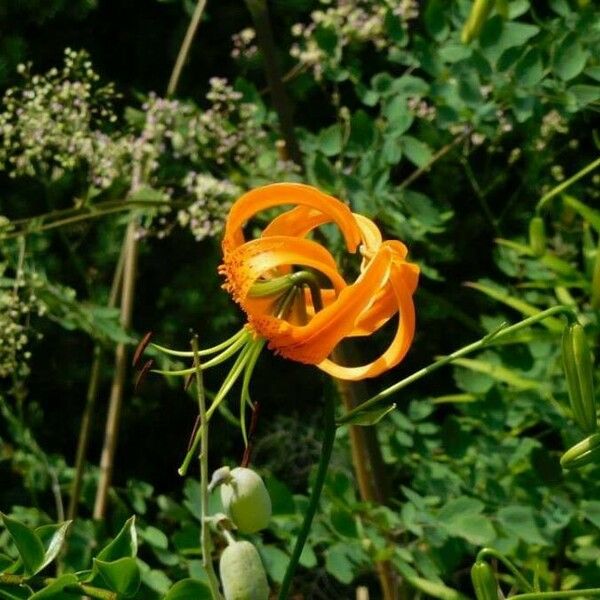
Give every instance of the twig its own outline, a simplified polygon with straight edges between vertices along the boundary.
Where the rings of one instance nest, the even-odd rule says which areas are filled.
[[[202,17],[207,0],[198,0],[183,41],[181,46],[172,72],[169,81],[167,89],[167,96],[171,96],[175,94],[183,67],[188,56],[192,42]]]
[[[284,86],[281,72],[276,55],[276,48],[273,36],[266,0],[245,0],[246,5],[252,17],[256,31],[258,44],[263,56],[266,76],[274,108],[277,112],[282,135],[286,144],[287,151],[291,159],[297,164],[302,166],[303,160],[293,128],[293,115],[292,106]]]

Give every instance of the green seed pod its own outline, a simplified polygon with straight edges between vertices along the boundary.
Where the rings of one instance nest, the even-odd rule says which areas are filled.
[[[562,344],[562,353],[564,370],[574,419],[584,432],[591,433],[595,431],[597,426],[592,363],[591,355],[583,327],[576,322],[566,326],[563,333]]]
[[[479,36],[481,30],[491,11],[494,6],[494,0],[475,0],[470,13],[465,23],[461,33],[461,39],[462,43],[467,44]]]
[[[240,467],[232,469],[229,479],[221,485],[221,499],[225,511],[235,524],[240,532],[248,534],[257,532],[267,527],[271,516],[271,501],[267,490],[260,476],[251,469]]]
[[[269,590],[266,574],[257,550],[249,541],[237,541],[230,544],[223,552],[220,559],[219,572],[225,600],[268,600]]]
[[[540,257],[544,255],[546,251],[546,238],[545,225],[542,217],[536,216],[531,219],[529,226],[529,241],[530,247],[536,257]]]
[[[600,433],[594,433],[573,446],[564,453],[560,460],[561,466],[566,469],[575,469],[586,465],[592,462],[600,460]]]
[[[471,579],[477,600],[498,600],[498,588],[496,578],[492,568],[486,561],[477,561],[473,566],[471,570]]]

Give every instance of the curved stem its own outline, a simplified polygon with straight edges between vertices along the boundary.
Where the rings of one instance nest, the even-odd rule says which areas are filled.
[[[547,193],[541,198],[536,206],[536,213],[540,212],[548,201],[565,190],[571,185],[598,167],[600,167],[600,158],[598,158],[590,163],[571,177],[564,181]]]
[[[318,470],[302,525],[295,544],[282,584],[277,600],[283,600],[287,598],[294,574],[307,538],[316,512],[323,487],[331,456],[335,434],[335,412],[333,399],[329,393],[325,397],[323,438]]]
[[[198,356],[202,357],[214,354],[228,347],[240,337],[241,337],[246,330],[242,328],[229,338],[218,344],[212,347],[198,350]],[[190,351],[182,351],[174,350],[151,342],[150,346],[165,354],[180,357],[193,357],[194,353]]]
[[[490,556],[500,561],[513,575],[526,592],[532,591],[532,586],[511,562],[499,552],[492,548],[488,548],[486,547],[479,551],[477,555],[477,561],[484,560],[485,557]]]
[[[350,421],[358,414],[371,410],[375,406],[383,405],[387,398],[401,389],[459,358],[486,347],[497,340],[510,335],[556,314],[566,314],[569,319],[574,319],[574,313],[572,307],[562,306],[555,306],[517,323],[511,326],[503,327],[485,336],[479,340],[456,351],[415,372],[407,377],[380,392],[356,408],[350,411],[337,421],[339,426]]]
[[[509,600],[543,600],[547,598],[581,598],[591,596],[600,597],[600,588],[592,588],[588,589],[582,589],[563,591],[533,592],[511,596]]]

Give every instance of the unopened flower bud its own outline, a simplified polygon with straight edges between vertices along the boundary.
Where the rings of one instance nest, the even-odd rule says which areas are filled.
[[[579,322],[566,325],[562,340],[562,353],[564,369],[573,417],[582,430],[587,433],[592,433],[597,429],[592,360],[584,329]]]
[[[546,251],[546,238],[545,225],[542,217],[536,216],[531,219],[529,226],[529,241],[530,247],[536,257],[540,257],[544,255]]]
[[[486,561],[477,561],[473,566],[471,570],[471,579],[477,600],[498,600],[498,588],[496,578],[492,568]]]
[[[574,469],[579,468],[600,459],[600,433],[594,433],[573,446],[564,453],[560,460],[561,466],[566,469]]]
[[[461,39],[462,43],[467,44],[479,36],[480,32],[494,5],[494,0],[475,0],[468,18],[464,25],[461,34]]]

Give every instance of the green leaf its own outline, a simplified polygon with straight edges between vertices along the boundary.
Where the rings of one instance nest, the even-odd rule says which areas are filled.
[[[168,539],[166,535],[161,531],[155,527],[149,526],[142,530],[141,534],[144,540],[149,544],[156,548],[164,550],[168,548]]]
[[[16,546],[26,570],[29,575],[34,575],[39,571],[44,561],[45,554],[45,550],[41,540],[34,531],[24,524],[1,513],[2,520]]]
[[[574,32],[565,37],[557,49],[554,57],[553,72],[560,78],[565,81],[571,80],[582,72],[585,67],[589,54],[583,47]]]
[[[59,553],[64,543],[67,532],[72,521],[67,521],[63,523],[47,525],[36,528],[35,532],[42,542],[45,549],[45,553],[43,562],[39,567],[38,571],[43,569],[55,559]]]
[[[451,500],[440,510],[437,517],[440,524],[450,535],[463,538],[475,545],[485,545],[492,541],[495,537],[495,532],[488,518],[481,514],[484,508],[484,504],[480,501],[476,499],[464,496]]]
[[[540,82],[544,76],[544,72],[541,54],[537,48],[531,48],[519,61],[516,66],[515,71],[516,79],[519,84],[523,86],[533,86]]]
[[[25,586],[17,586],[4,584],[0,584],[0,600],[22,600],[30,598],[32,594],[32,592],[29,587]]]
[[[404,133],[409,129],[413,122],[414,118],[411,112],[408,110],[406,98],[402,96],[394,96],[386,105],[383,110],[383,115],[388,119],[389,125],[389,133],[395,137]]]
[[[360,406],[354,409],[343,416],[337,421],[337,425],[347,424],[365,426],[370,426],[377,423],[396,408],[396,404],[381,406],[377,405],[370,408],[366,408],[361,410]]]
[[[517,375],[514,371],[501,365],[488,362],[482,360],[472,359],[461,358],[453,360],[453,364],[487,375],[498,381],[502,382],[514,387],[522,390],[538,388],[542,386],[542,382]]]
[[[258,549],[262,560],[266,570],[271,579],[280,584],[283,580],[287,566],[289,562],[289,557],[285,552],[274,546],[261,544]]]
[[[577,212],[583,218],[600,234],[600,211],[593,209],[574,197],[569,195],[563,195],[563,202]]]
[[[568,88],[568,92],[574,96],[577,102],[577,108],[580,109],[597,101],[600,97],[600,86],[580,84],[581,85],[574,85]]]
[[[192,579],[185,579],[174,584],[162,600],[212,600],[212,595],[209,588],[205,584],[200,581]]]
[[[328,572],[341,582],[347,584],[351,583],[358,572],[357,565],[361,557],[354,546],[344,543],[336,543],[328,548],[325,553],[325,567]]]
[[[492,298],[497,300],[521,313],[523,315],[527,317],[538,315],[542,311],[536,307],[518,298],[511,296],[500,288],[480,283],[467,282],[466,285],[483,293]],[[560,332],[563,328],[561,321],[552,317],[541,320],[540,324],[551,331]]]
[[[585,518],[598,528],[600,528],[600,501],[593,500],[591,501],[583,501],[581,505],[582,510]]]
[[[339,124],[335,124],[319,132],[318,143],[319,150],[326,156],[330,157],[339,154],[342,148],[342,134],[341,127]]]
[[[479,39],[482,52],[487,59],[494,65],[504,52],[511,48],[524,46],[527,41],[536,35],[540,31],[539,27],[532,25],[518,22],[504,21],[498,14],[487,20],[483,28]]]
[[[433,154],[429,146],[417,139],[411,136],[403,136],[401,141],[403,152],[410,161],[418,167],[423,167],[431,161]]]
[[[135,527],[135,516],[131,516],[125,523],[115,538],[104,547],[96,557],[99,560],[103,562],[111,562],[126,557],[132,557],[136,556],[138,547],[137,533]]]
[[[137,561],[134,557],[125,557],[110,562],[106,562],[95,558],[93,562],[94,568],[98,571],[108,588],[125,597],[132,597],[138,591],[141,581],[141,576]]]
[[[49,585],[36,593],[30,597],[30,600],[65,600],[74,599],[74,594],[64,591],[66,587],[77,585],[78,581],[76,576],[72,574],[66,574],[61,576]]]
[[[501,508],[497,514],[498,521],[508,533],[515,536],[529,544],[536,544],[547,545],[547,541],[542,536],[535,520],[533,509],[531,506],[512,505]]]

